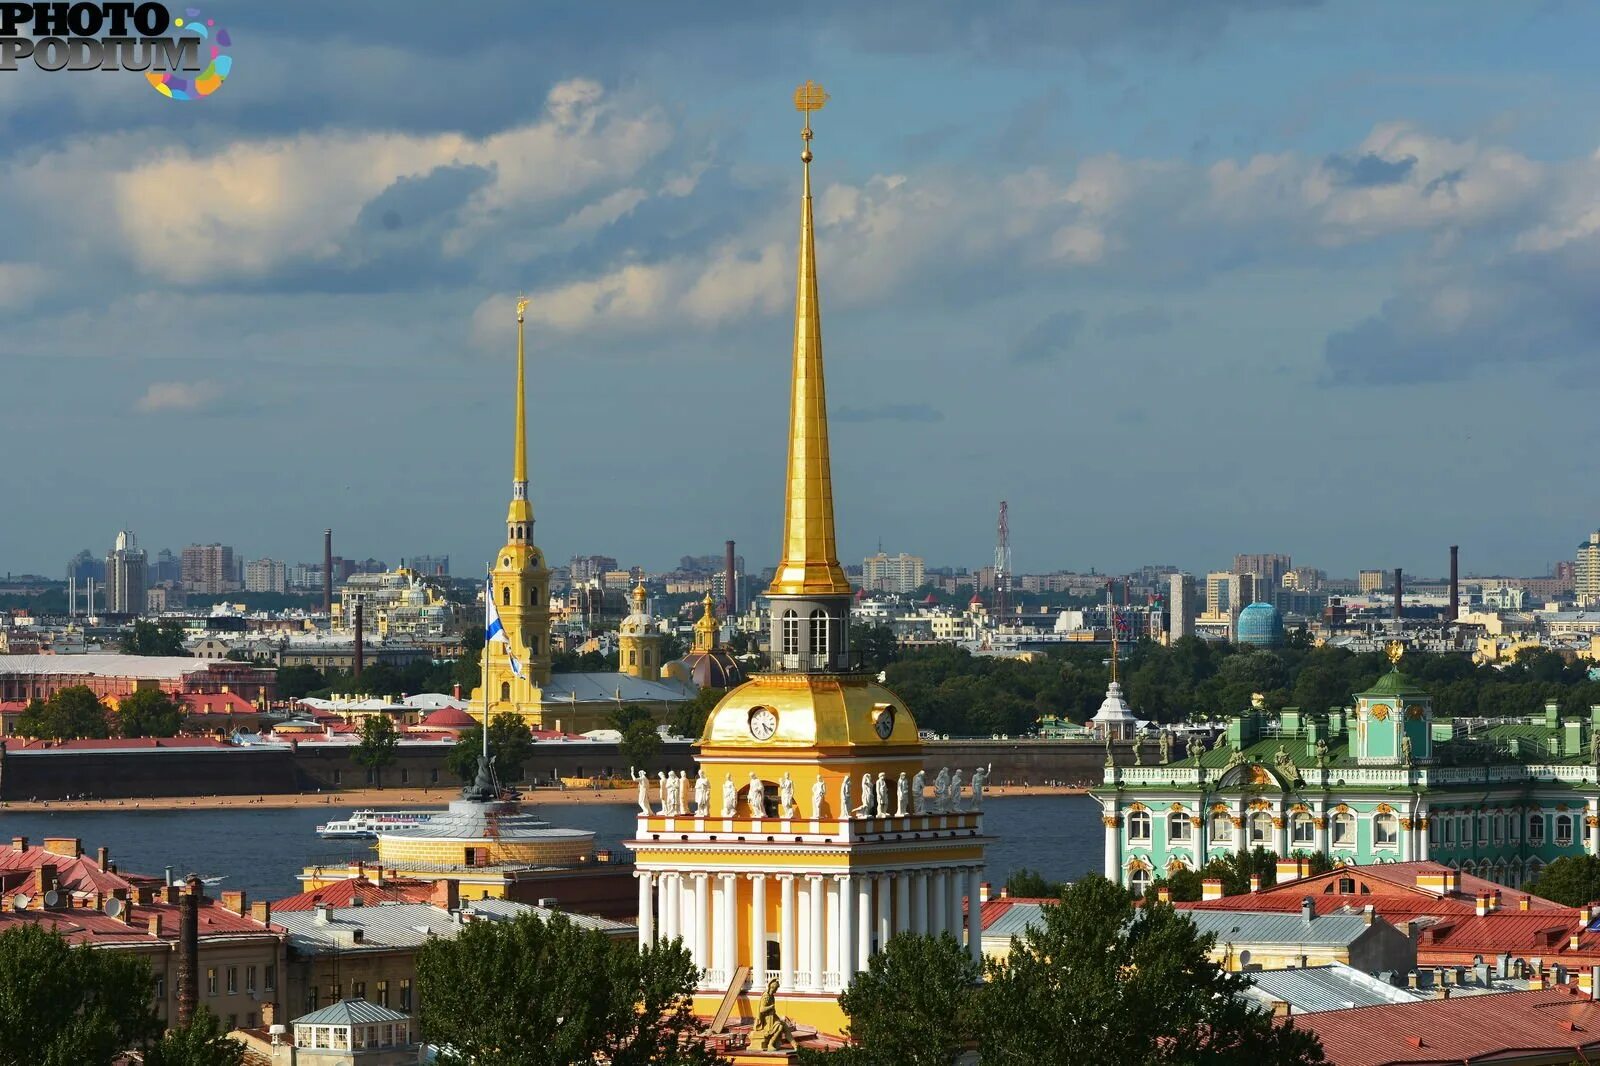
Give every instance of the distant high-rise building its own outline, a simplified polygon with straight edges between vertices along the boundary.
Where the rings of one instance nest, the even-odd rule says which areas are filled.
[[[287,590],[287,564],[270,558],[261,558],[244,563],[243,578],[243,589],[248,592],[271,592],[282,593]]]
[[[1186,573],[1175,573],[1170,575],[1168,600],[1170,641],[1194,635],[1195,620],[1197,612],[1196,585],[1193,575]]]
[[[1257,584],[1255,575],[1250,573],[1212,572],[1206,576],[1206,620],[1214,622],[1227,621],[1229,638],[1233,639],[1235,621],[1244,607],[1255,601]]]
[[[903,594],[913,592],[924,583],[924,561],[923,557],[906,554],[890,555],[881,551],[865,558],[862,567],[862,587],[869,590]]]
[[[98,583],[103,583],[105,579],[105,564],[103,559],[96,558],[88,549],[83,549],[68,562],[66,576],[69,581],[76,581],[80,587],[86,581],[91,579]]]
[[[127,530],[118,532],[113,550],[108,555],[105,562],[105,611],[115,614],[142,614],[146,606],[146,553],[137,547],[135,535]]]
[[[1380,569],[1363,569],[1358,572],[1358,591],[1362,593],[1379,592],[1391,587],[1391,571]]]
[[[402,566],[423,577],[444,577],[449,576],[450,560],[448,555],[416,555],[402,560]]]
[[[606,573],[618,570],[618,562],[615,558],[601,555],[591,555],[587,556],[573,556],[569,563],[572,585],[585,585],[592,581],[600,581]]]
[[[159,551],[147,566],[147,583],[152,586],[166,583],[177,584],[182,581],[181,560],[169,549],[164,548]]]
[[[1578,604],[1585,607],[1600,604],[1600,530],[1590,534],[1587,541],[1579,545],[1573,569],[1574,575],[1574,590]]]
[[[236,590],[236,566],[232,547],[219,544],[198,545],[194,544],[183,549],[181,557],[181,580],[185,590],[206,594],[216,594]]]
[[[1263,602],[1276,603],[1279,591],[1282,587],[1284,575],[1292,569],[1291,556],[1283,553],[1247,553],[1235,555],[1232,572],[1243,575],[1247,574],[1255,577],[1256,598]]]
[[[1325,571],[1309,567],[1299,567],[1288,571],[1282,576],[1281,589],[1293,592],[1313,592],[1321,590],[1327,582],[1327,575]]]

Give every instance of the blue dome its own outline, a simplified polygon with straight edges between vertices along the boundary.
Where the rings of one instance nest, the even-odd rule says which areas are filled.
[[[1237,643],[1257,646],[1277,646],[1282,644],[1284,635],[1282,619],[1277,607],[1264,602],[1256,602],[1244,607],[1239,614],[1237,624]]]

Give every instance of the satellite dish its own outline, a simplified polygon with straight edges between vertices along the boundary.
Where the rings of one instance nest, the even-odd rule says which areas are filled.
[[[59,892],[55,890],[51,890],[46,892],[43,898],[45,907],[48,908],[54,908],[58,906],[61,898]]]
[[[124,910],[124,903],[119,898],[112,898],[106,903],[105,912],[109,917],[116,918],[120,917]]]
[[[11,902],[13,910],[20,911],[26,910],[31,901],[30,897],[25,893],[18,892],[12,897]]]

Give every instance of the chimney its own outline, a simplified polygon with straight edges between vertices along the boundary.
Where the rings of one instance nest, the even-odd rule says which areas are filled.
[[[79,858],[82,854],[82,844],[80,838],[57,837],[45,837],[43,841],[43,848],[50,853],[70,858]]]
[[[448,911],[453,911],[459,908],[459,884],[455,880],[442,879],[434,882],[430,893],[429,902]]]
[[[1251,894],[1259,893],[1261,886],[1261,878],[1260,874],[1251,874],[1249,881],[1249,890]]]
[[[154,938],[159,938],[161,933],[161,922],[159,914],[152,914],[147,917],[146,927],[148,935]]]
[[[242,890],[228,890],[221,893],[221,906],[229,911],[242,916],[248,914],[247,899],[246,892]]]
[[[317,903],[314,909],[315,913],[314,922],[319,925],[326,925],[331,923],[332,919],[332,905],[325,903]]]
[[[375,886],[382,887],[384,879],[384,869],[381,863],[375,866],[372,882]]]
[[[1363,907],[1362,914],[1365,925],[1370,926],[1374,923],[1375,915],[1375,908],[1373,904],[1368,904]]]
[[[332,531],[329,527],[324,534],[324,587],[323,610],[331,619],[333,588],[332,565],[333,558],[331,545]]]
[[[1490,912],[1490,901],[1487,895],[1480,893],[1476,896],[1475,905],[1475,912],[1477,916],[1483,916]]]
[[[1575,951],[1580,950],[1581,946],[1581,933],[1575,932],[1570,936],[1569,943],[1569,949]]]
[[[1301,902],[1301,916],[1303,925],[1308,925],[1316,918],[1315,907],[1315,902],[1312,896],[1304,896]]]
[[[108,870],[109,864],[109,851],[108,847],[102,846],[97,849],[97,861],[98,865],[102,871]]]
[[[353,677],[359,679],[363,670],[364,660],[363,630],[364,618],[363,605],[357,601],[354,610],[354,625],[355,629],[354,644]]]
[[[1402,622],[1403,614],[1403,573],[1402,568],[1396,567],[1394,571],[1394,619],[1397,625]]]
[[[191,873],[185,880],[184,891],[180,899],[179,945],[177,975],[178,1000],[177,1007],[177,1023],[179,1028],[189,1026],[197,1009],[199,981],[198,938],[199,906],[202,895],[202,886],[199,877]]]
[[[1168,885],[1162,884],[1157,891],[1157,901],[1166,905],[1171,903],[1171,891]]]
[[[27,850],[29,846],[29,838],[25,836],[14,836],[12,839],[12,845],[13,851],[20,853]]]
[[[459,700],[461,697],[461,683],[458,681],[453,684],[452,694],[453,698]]]
[[[255,921],[263,925],[271,925],[271,906],[269,901],[257,901],[250,904],[250,917]]]
[[[1208,901],[1222,898],[1224,894],[1222,881],[1216,877],[1202,880],[1202,899]]]
[[[979,897],[980,903],[985,903],[989,901],[991,894],[991,886],[989,882],[980,882],[979,891]]]
[[[1585,928],[1590,924],[1593,917],[1591,906],[1585,905],[1578,908],[1578,923],[1580,931]]]
[[[735,541],[730,539],[725,542],[725,582],[723,611],[724,617],[732,617],[738,612],[737,595],[737,584],[735,546]]]
[[[1420,974],[1415,968],[1407,973],[1407,987],[1412,990],[1418,990],[1420,987]]]
[[[1519,911],[1529,911],[1531,908],[1530,897],[1524,895],[1519,898]]]
[[[1459,549],[1457,545],[1451,545],[1449,551],[1450,562],[1449,581],[1449,604],[1447,621],[1456,621],[1459,617],[1459,588],[1458,555]]]

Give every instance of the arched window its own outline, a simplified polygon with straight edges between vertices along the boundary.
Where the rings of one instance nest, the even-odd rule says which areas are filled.
[[[1559,847],[1570,846],[1573,842],[1574,833],[1573,828],[1574,821],[1571,815],[1565,814],[1558,814],[1555,818],[1555,844]]]
[[[1210,815],[1208,833],[1209,838],[1212,843],[1226,843],[1231,840],[1232,828],[1232,822],[1229,814],[1226,810],[1218,811],[1213,810]]]
[[[510,683],[506,681],[502,681],[500,688],[500,699],[503,701],[509,701],[510,697]]]
[[[1173,813],[1168,815],[1167,833],[1169,843],[1188,843],[1191,839],[1191,825],[1188,815],[1181,813]]]
[[[1354,848],[1356,844],[1356,820],[1354,814],[1346,813],[1336,813],[1331,820],[1331,846],[1335,848]]]
[[[504,606],[511,606],[511,590],[509,585],[502,588],[502,600]]]
[[[1302,812],[1294,814],[1292,822],[1292,842],[1295,846],[1304,847],[1313,847],[1315,843],[1315,825],[1311,815]]]
[[[537,606],[539,602],[539,588],[535,585],[529,587],[528,600],[528,606]]]
[[[797,613],[793,610],[788,610],[783,613],[781,624],[781,653],[786,656],[799,655],[799,621]]]
[[[1399,836],[1399,821],[1396,815],[1389,813],[1379,813],[1373,817],[1373,847],[1378,848],[1394,848],[1398,846]]]
[[[1150,871],[1142,867],[1137,867],[1129,871],[1129,887],[1134,897],[1142,897],[1149,887],[1151,880]]]
[[[1271,846],[1273,842],[1273,832],[1274,828],[1272,816],[1268,813],[1263,811],[1259,811],[1252,814],[1249,819],[1249,840],[1251,845]]]
[[[826,611],[820,609],[811,611],[810,620],[810,652],[815,657],[827,659],[829,653],[829,617]]]
[[[628,655],[628,662],[630,666],[636,665],[636,651],[630,648]]]
[[[1542,846],[1545,841],[1545,821],[1542,814],[1530,814],[1528,822],[1528,841],[1531,845]]]
[[[1131,811],[1127,819],[1129,842],[1137,841],[1147,843],[1151,840],[1151,817],[1147,810]]]

